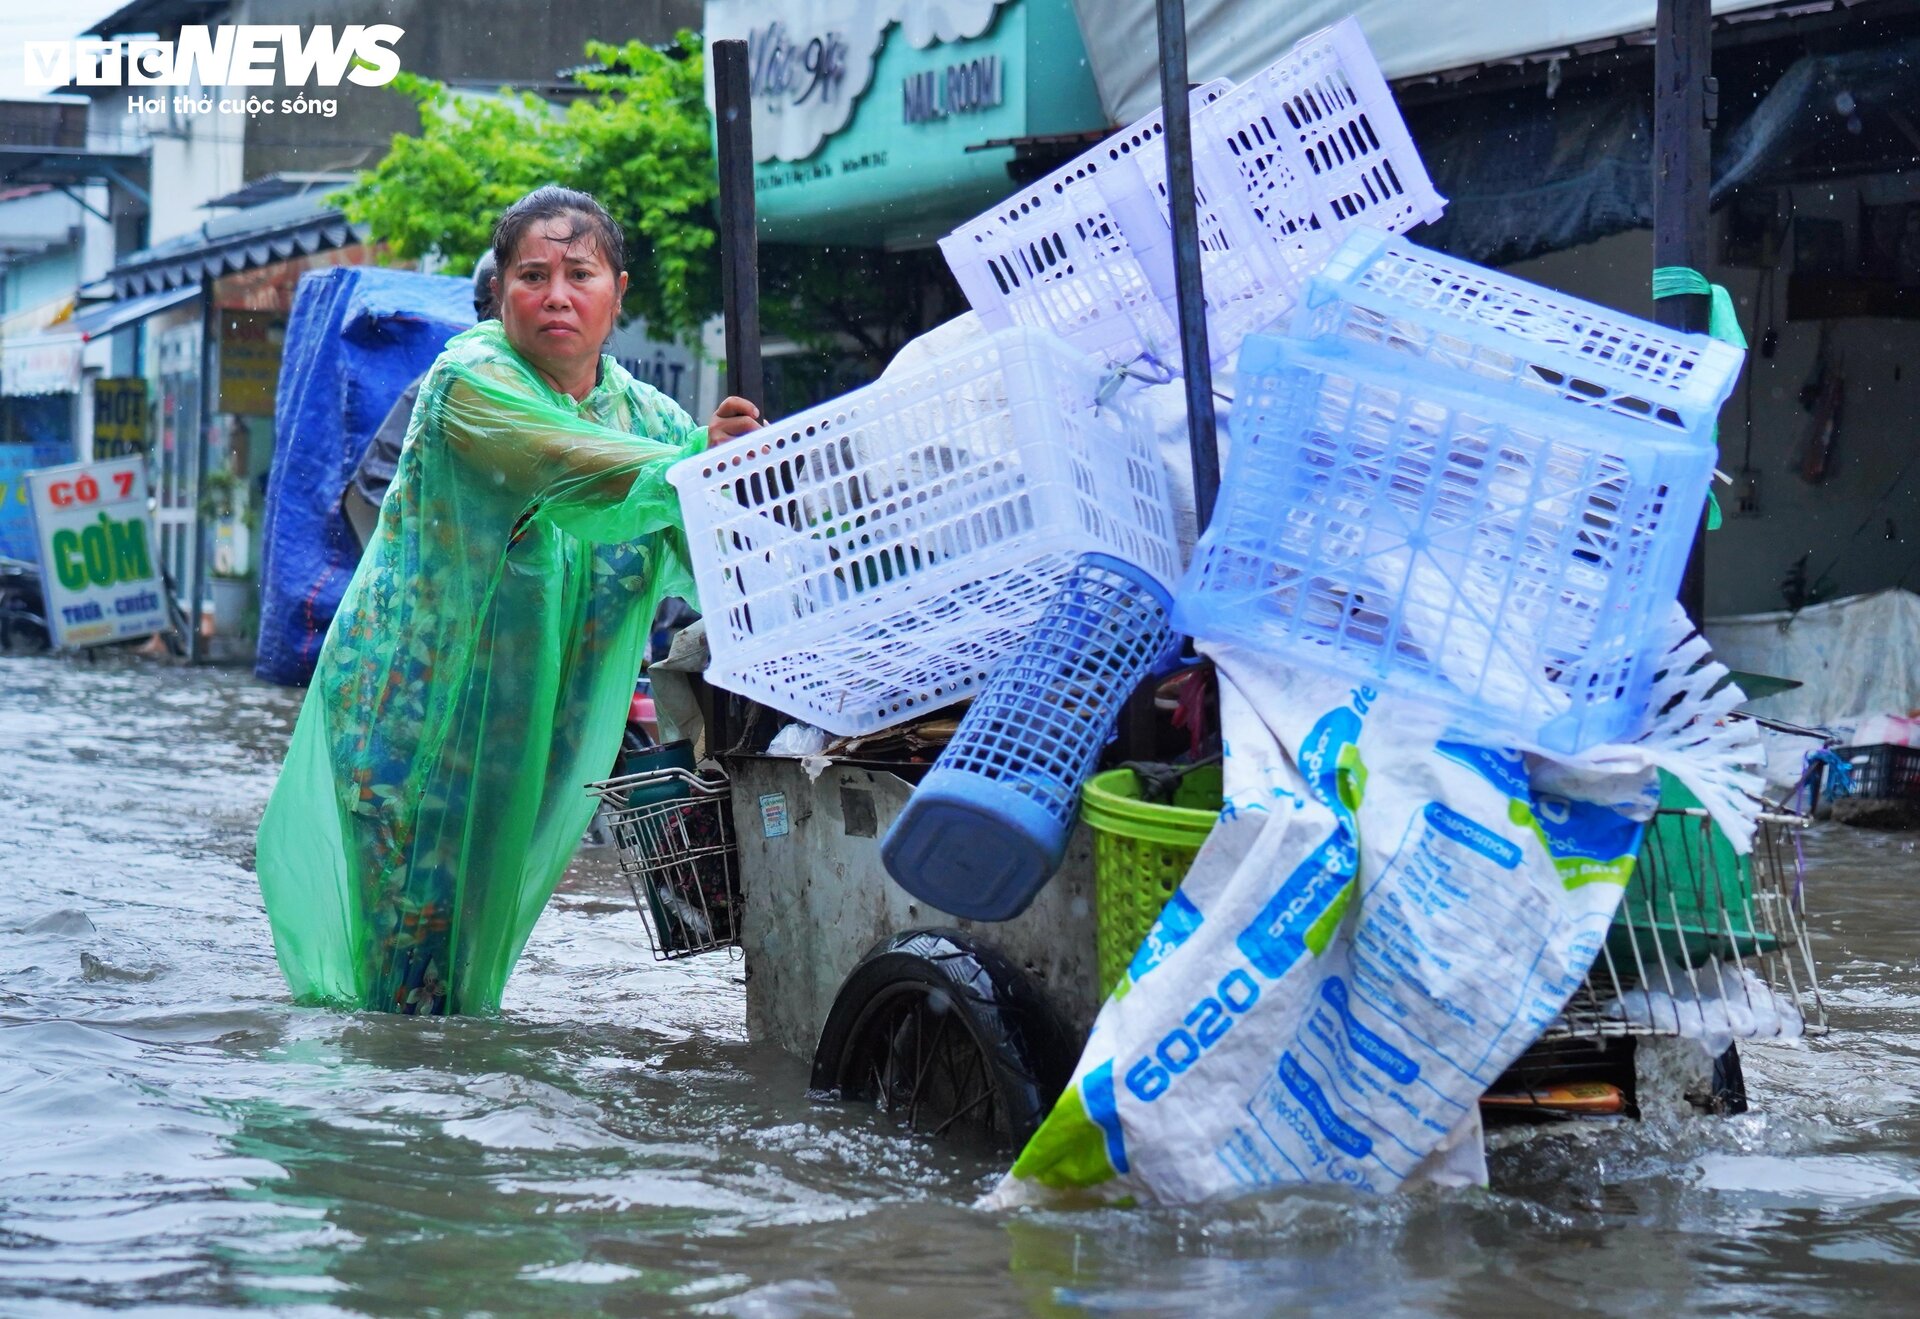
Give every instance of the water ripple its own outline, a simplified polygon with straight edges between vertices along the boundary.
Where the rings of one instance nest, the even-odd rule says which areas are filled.
[[[1831,1037],[1743,1049],[1757,1111],[1736,1120],[1582,1126],[1494,1146],[1492,1191],[1359,1200],[1329,1192],[1276,1197],[1209,1209],[981,1214],[969,1207],[996,1167],[884,1131],[869,1114],[808,1102],[802,1064],[746,1040],[740,965],[721,957],[657,965],[606,857],[585,853],[540,923],[497,1021],[423,1021],[308,1011],[287,1004],[251,871],[251,834],[299,698],[227,673],[105,658],[98,663],[0,659],[0,1173],[0,1312],[33,1317],[115,1306],[158,1314],[261,1307],[286,1315],[953,1315],[1539,1315],[1550,1312],[1874,1315],[1900,1313],[1920,1246],[1920,911],[1910,840],[1823,827],[1808,838],[1816,950],[1830,970]]]

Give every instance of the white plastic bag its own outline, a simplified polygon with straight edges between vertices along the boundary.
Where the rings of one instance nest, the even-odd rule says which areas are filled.
[[[1717,1057],[1738,1039],[1792,1039],[1804,1035],[1804,1019],[1797,1004],[1761,980],[1749,968],[1713,960],[1684,972],[1666,967],[1666,974],[1644,987],[1628,990],[1603,1006],[1607,1016],[1664,1034],[1698,1041],[1708,1056]]]
[[[802,758],[817,756],[823,752],[830,740],[829,733],[805,723],[791,723],[780,729],[769,744],[766,754],[773,756]]]

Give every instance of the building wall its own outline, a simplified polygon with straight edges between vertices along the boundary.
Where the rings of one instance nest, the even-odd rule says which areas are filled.
[[[585,63],[584,44],[590,38],[621,42],[636,38],[653,45],[669,41],[680,28],[698,29],[702,7],[698,0],[239,0],[234,22],[311,24],[392,23],[406,31],[395,47],[404,70],[460,86],[491,91],[502,85],[551,86],[559,70]],[[407,99],[390,91],[349,86],[334,94],[338,107],[334,117],[257,118],[246,127],[245,171],[248,179],[276,171],[340,171],[370,167],[384,155],[394,134],[418,132],[419,120]]]
[[[239,187],[242,182],[243,145],[240,119],[215,113],[203,115],[174,109],[173,98],[210,96],[217,106],[225,91],[196,84],[185,88],[152,88],[153,97],[139,97],[134,90],[115,89],[96,97],[89,123],[88,145],[94,150],[127,152],[152,151],[146,186],[150,201],[141,203],[116,188],[114,203],[120,256],[198,228],[207,218],[203,202]],[[156,112],[134,108],[134,100],[165,100],[165,108]]]
[[[73,295],[78,268],[78,254],[71,246],[54,250],[34,260],[8,266],[6,285],[5,311],[10,312],[34,307]]]
[[[1722,416],[1719,467],[1734,476],[1748,460],[1758,475],[1758,516],[1737,516],[1735,488],[1715,482],[1726,518],[1723,528],[1707,536],[1706,587],[1709,616],[1769,611],[1786,607],[1781,584],[1797,560],[1808,554],[1810,579],[1830,568],[1829,596],[1863,593],[1897,585],[1920,590],[1920,350],[1920,321],[1864,316],[1822,321],[1787,319],[1793,240],[1790,232],[1769,296],[1760,270],[1713,265],[1707,274],[1732,292],[1743,328],[1756,349]],[[1639,315],[1651,315],[1652,235],[1643,229],[1518,264],[1512,273]],[[1812,420],[1799,398],[1814,372],[1823,324],[1831,326],[1831,350],[1846,383],[1832,475],[1819,485],[1804,481],[1799,470]],[[1920,197],[1920,175],[1907,174],[1798,186],[1790,193],[1795,216],[1839,219],[1847,226],[1849,264],[1855,261],[1860,204]],[[1773,356],[1762,356],[1759,343],[1769,323],[1778,335]],[[1718,254],[1727,221],[1725,211],[1715,215],[1713,250]]]
[[[0,269],[6,274],[0,289],[0,316],[72,295],[76,265],[75,246],[80,237],[81,208],[64,194],[49,190],[0,202]]]

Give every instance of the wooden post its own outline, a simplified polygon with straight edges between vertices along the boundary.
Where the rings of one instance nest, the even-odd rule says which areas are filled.
[[[750,79],[747,42],[738,39],[714,41],[711,49],[715,92],[715,123],[719,192],[719,235],[726,366],[726,394],[746,398],[765,409],[758,302],[756,208],[754,193]],[[707,754],[717,757],[729,748],[738,728],[746,725],[748,702],[715,688],[707,728]]]
[[[744,40],[721,40],[713,43],[716,131],[719,185],[720,253],[726,360],[727,393],[761,404],[764,395],[758,306],[757,249],[748,46]]]
[[[1711,116],[1716,110],[1711,68],[1711,0],[1659,0],[1656,19],[1655,84],[1653,139],[1655,170],[1653,197],[1655,267],[1678,266],[1704,271],[1709,257],[1709,191],[1711,175]],[[1710,302],[1708,296],[1688,294],[1659,299],[1654,302],[1654,318],[1665,326],[1702,334],[1708,329]],[[1679,600],[1697,626],[1704,617],[1704,559],[1701,533],[1696,533]]]
[[[1198,525],[1203,533],[1210,521],[1219,485],[1217,437],[1194,194],[1186,32],[1183,0],[1156,0],[1167,182],[1175,266],[1176,293]]]

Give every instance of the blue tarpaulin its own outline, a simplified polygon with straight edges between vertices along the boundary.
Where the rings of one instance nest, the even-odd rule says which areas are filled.
[[[1450,200],[1444,218],[1418,232],[1420,243],[1484,264],[1503,265],[1653,223],[1652,81],[1602,77],[1543,92],[1528,88],[1497,96],[1471,96],[1413,109],[1406,118],[1436,188]],[[1857,172],[1876,172],[1883,151],[1908,152],[1912,146],[1900,112],[1920,95],[1920,41],[1908,40],[1837,53],[1802,56],[1776,78],[1732,53],[1715,53],[1721,78],[1739,77],[1770,88],[1742,118],[1730,113],[1738,101],[1727,96],[1728,118],[1714,138],[1712,197],[1716,206],[1742,186],[1759,186],[1850,161]]]
[[[449,338],[473,323],[471,284],[465,279],[367,267],[336,267],[302,277],[287,327],[275,412],[276,448],[268,485],[262,532],[261,609],[255,673],[267,681],[302,686],[310,679],[322,642],[360,557],[359,544],[341,509],[341,495],[374,434],[399,394],[431,364]]]
[[[39,556],[25,479],[28,470],[74,462],[73,446],[66,440],[35,437],[25,442],[0,442],[0,556],[38,562]],[[16,399],[9,401],[16,404],[24,401]]]

